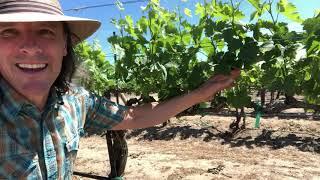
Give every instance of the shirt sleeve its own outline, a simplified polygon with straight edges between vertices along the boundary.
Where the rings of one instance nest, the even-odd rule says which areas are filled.
[[[69,101],[75,102],[74,107],[77,107],[75,111],[77,115],[80,115],[78,124],[80,129],[84,128],[86,130],[102,131],[110,129],[120,123],[124,118],[125,114],[128,109],[128,107],[121,105],[111,101],[106,98],[97,95],[86,90],[82,87],[71,87],[69,93]]]
[[[110,129],[120,123],[124,118],[126,112],[128,108],[125,106],[118,104],[107,99],[103,97],[90,93],[90,94],[87,100],[87,104],[88,110],[86,118],[85,127],[86,128]]]

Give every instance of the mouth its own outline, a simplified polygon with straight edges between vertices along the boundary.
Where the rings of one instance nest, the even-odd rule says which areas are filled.
[[[24,72],[30,73],[31,72],[40,72],[44,70],[48,67],[48,64],[27,64],[17,63],[16,66],[18,68]]]

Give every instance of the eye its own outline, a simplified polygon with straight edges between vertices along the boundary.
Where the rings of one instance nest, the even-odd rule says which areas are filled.
[[[56,34],[55,31],[54,31],[50,29],[41,29],[40,31],[39,29],[39,34],[41,37],[48,38],[50,39],[55,38]]]
[[[12,28],[12,29],[10,28],[8,29],[4,29],[0,31],[0,36],[4,38],[8,38],[15,37],[19,34],[18,30]]]

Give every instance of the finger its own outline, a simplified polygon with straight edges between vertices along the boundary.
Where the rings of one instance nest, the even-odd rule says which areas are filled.
[[[242,70],[240,68],[232,68],[231,73],[238,73]]]
[[[233,87],[236,83],[233,79],[232,82],[231,82],[225,87],[228,88]]]
[[[241,70],[241,68],[235,67],[231,67],[231,70]]]
[[[231,71],[231,77],[235,79],[236,78],[239,76],[240,76],[241,70],[238,68],[237,68]]]

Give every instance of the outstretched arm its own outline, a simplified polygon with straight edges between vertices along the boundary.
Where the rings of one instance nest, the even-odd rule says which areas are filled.
[[[237,69],[232,71],[230,75],[216,75],[212,77],[206,82],[201,86],[195,90],[187,94],[182,95],[160,103],[151,103],[136,107],[131,108],[130,107],[126,113],[123,121],[113,128],[113,130],[128,129],[144,128],[160,124],[165,121],[181,112],[190,107],[196,104],[207,101],[213,98],[216,93],[224,89],[232,87],[236,78],[240,75],[240,71],[241,70]]]

